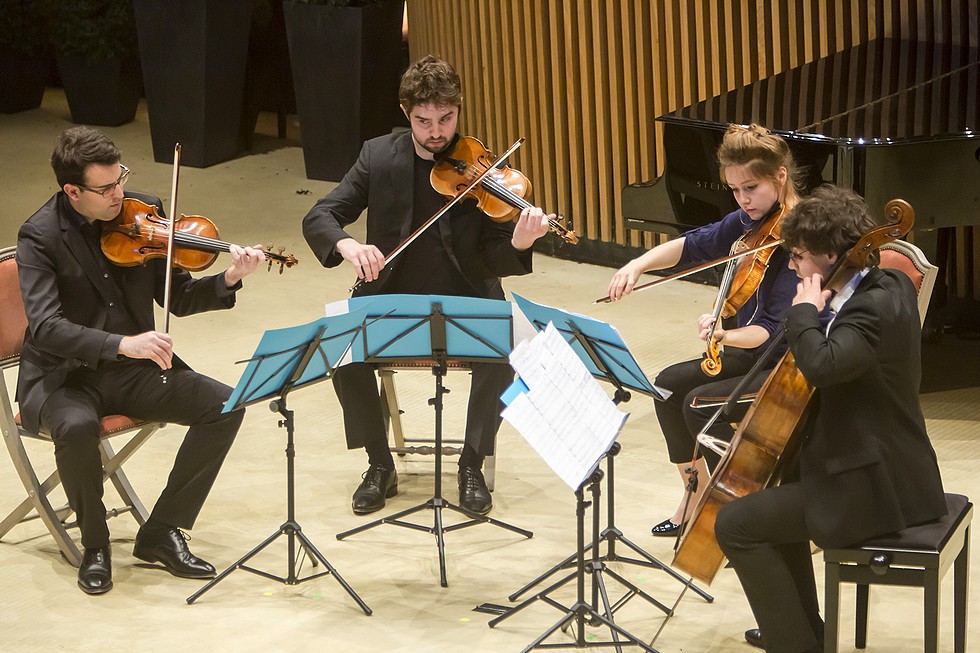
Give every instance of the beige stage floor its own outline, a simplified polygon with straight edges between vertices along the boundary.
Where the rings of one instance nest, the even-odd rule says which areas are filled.
[[[494,517],[535,531],[531,541],[486,524],[446,535],[449,588],[440,588],[434,537],[387,525],[340,542],[334,536],[369,520],[350,513],[350,496],[366,466],[363,452],[345,450],[338,404],[328,381],[289,396],[296,419],[296,516],[308,536],[375,613],[366,617],[331,576],[291,587],[238,570],[189,607],[184,600],[202,585],[138,566],[130,553],[137,524],[127,515],[112,521],[115,587],[107,596],[87,597],[75,587],[75,570],[63,561],[40,523],[19,526],[0,542],[0,649],[7,651],[174,651],[384,651],[399,652],[520,651],[559,618],[558,611],[540,602],[490,630],[487,615],[472,611],[479,603],[507,603],[507,596],[574,549],[574,495],[507,423],[500,430]],[[253,154],[206,169],[183,168],[179,210],[209,216],[220,225],[223,239],[240,243],[276,243],[299,257],[301,265],[282,274],[260,272],[247,279],[236,309],[176,320],[172,328],[178,353],[198,370],[234,385],[243,368],[234,362],[250,356],[263,330],[308,322],[322,315],[324,303],[345,298],[353,277],[347,267],[326,271],[314,261],[302,237],[299,222],[312,203],[333,185],[307,180],[293,124],[287,141],[276,140],[270,116],[263,117]],[[711,289],[681,281],[610,307],[589,304],[605,288],[612,270],[537,256],[534,275],[505,281],[506,288],[534,300],[605,320],[618,327],[650,378],[666,364],[699,354],[692,321],[712,302]],[[249,408],[241,433],[193,533],[192,549],[222,570],[277,529],[286,516],[284,432],[263,404]],[[620,439],[624,449],[617,467],[617,522],[625,534],[661,561],[671,560],[671,541],[651,537],[649,527],[672,512],[681,492],[676,472],[667,459],[650,398],[637,396],[624,407],[632,414]],[[0,245],[14,245],[18,226],[57,189],[47,161],[56,135],[71,124],[61,91],[50,89],[40,110],[0,117]],[[654,646],[662,652],[749,651],[741,633],[754,622],[733,572],[723,569],[709,589],[715,600],[709,605],[690,591],[681,598],[672,618],[636,598],[617,614],[617,623],[648,642],[664,627]],[[979,496],[976,466],[980,461],[980,392],[975,388],[922,395],[922,401],[948,490]],[[896,588],[873,591],[869,651],[907,653],[922,650],[921,590]],[[143,108],[134,123],[106,130],[122,149],[133,172],[129,187],[169,196],[171,167],[153,162],[147,117]],[[170,426],[139,451],[126,467],[138,491],[150,505],[165,481],[182,429]],[[427,500],[434,488],[430,460],[400,460],[401,492],[385,509],[389,513]],[[399,375],[406,417],[419,430],[432,429],[431,376],[425,372]],[[683,586],[662,571],[617,564],[616,570],[661,601],[673,605]],[[448,381],[447,431],[459,430],[466,380],[456,373]],[[9,461],[0,462],[0,512],[22,500],[22,489]],[[254,564],[280,576],[285,573],[286,543],[280,538]],[[944,582],[943,651],[952,651],[952,578]],[[846,591],[843,609],[844,632],[853,625],[853,591]],[[50,448],[31,447],[42,468],[54,466]],[[447,496],[455,501],[455,464],[446,465]],[[980,621],[969,624],[973,645],[980,645]],[[607,631],[593,629],[589,641],[607,640]],[[614,599],[623,592],[612,580],[608,590]],[[818,578],[822,588],[821,557],[815,555]],[[571,641],[561,634],[549,641]]]

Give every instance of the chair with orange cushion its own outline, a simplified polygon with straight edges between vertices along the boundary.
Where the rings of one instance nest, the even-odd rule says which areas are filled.
[[[31,433],[23,429],[11,398],[12,394],[7,384],[8,375],[13,379],[18,365],[27,322],[18,281],[14,247],[0,248],[0,428],[14,467],[28,495],[0,523],[0,538],[4,537],[16,524],[36,519],[43,522],[66,559],[77,568],[81,560],[80,550],[66,530],[76,524],[69,521],[73,512],[67,507],[54,508],[48,495],[60,485],[60,475],[55,469],[41,482],[25,446],[25,439],[52,443],[49,435]],[[164,424],[139,421],[119,414],[103,417],[100,439],[104,481],[111,481],[124,505],[119,508],[109,509],[107,517],[130,512],[141,526],[149,515],[122,469],[122,464]],[[131,438],[116,452],[110,444],[109,438],[130,434]]]

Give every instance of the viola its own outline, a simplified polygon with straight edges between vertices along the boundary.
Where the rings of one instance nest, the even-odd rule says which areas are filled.
[[[772,371],[736,432],[726,452],[704,436],[706,431],[723,412],[726,406],[720,408],[698,436],[700,442],[708,439],[711,448],[724,454],[681,537],[671,566],[709,584],[725,560],[714,534],[716,517],[721,507],[741,497],[762,489],[778,484],[787,462],[791,460],[801,443],[799,432],[814,391],[797,367],[792,352],[787,352]],[[823,286],[833,285],[846,268],[865,268],[870,253],[881,246],[906,234],[914,222],[913,208],[903,200],[892,200],[885,206],[888,224],[869,230],[839,261]],[[740,396],[742,389],[765,361],[764,356],[736,388],[725,404]]]
[[[782,220],[790,212],[783,206],[766,219],[750,237],[740,239],[733,245],[732,252],[734,254],[755,250],[752,254],[730,261],[723,276],[714,310],[715,325],[720,317],[725,318],[733,316],[757,291],[766,273],[771,258],[781,241],[780,231]],[[701,364],[702,371],[709,376],[717,376],[722,370],[721,348],[714,336],[714,326],[711,326],[706,341],[706,352]]]
[[[532,188],[531,183],[523,173],[503,163],[499,163],[491,151],[480,141],[473,137],[461,137],[446,151],[436,156],[437,163],[430,173],[430,183],[436,191],[448,198],[454,197],[480,175],[493,168],[492,172],[478,185],[465,194],[476,199],[478,208],[494,222],[507,222],[517,217],[522,210],[534,206],[528,201]],[[555,220],[549,219],[549,228],[567,243],[575,244],[579,241],[576,233]]]
[[[171,229],[171,221],[162,217],[155,206],[127,196],[123,201],[122,209],[116,218],[102,225],[101,247],[104,254],[111,262],[119,266],[128,267],[145,264],[151,258],[167,258],[167,243]],[[229,252],[230,244],[218,239],[218,229],[214,222],[204,216],[182,215],[174,223],[173,231],[174,253],[173,266],[191,272],[202,271],[214,263],[220,252]],[[271,270],[273,264],[278,264],[281,274],[284,268],[299,264],[297,258],[280,250],[264,252]]]

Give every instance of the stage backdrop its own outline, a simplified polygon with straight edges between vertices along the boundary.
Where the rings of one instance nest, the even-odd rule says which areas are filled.
[[[576,231],[592,240],[588,259],[615,264],[619,246],[650,247],[658,236],[624,228],[620,194],[627,183],[651,180],[664,170],[657,116],[878,37],[892,37],[978,46],[978,10],[976,0],[410,0],[407,4],[411,59],[433,52],[451,61],[462,76],[464,101],[461,131],[482,139],[495,153],[503,150],[521,135],[527,138],[514,161],[534,182],[534,201],[549,210],[560,210],[574,217]],[[559,255],[580,259],[567,248]]]

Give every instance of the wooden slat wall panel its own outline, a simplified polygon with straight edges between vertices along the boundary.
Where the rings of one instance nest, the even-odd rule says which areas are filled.
[[[500,152],[521,136],[528,139],[511,162],[530,178],[535,188],[534,203],[572,216],[578,234],[598,241],[646,247],[656,243],[654,235],[625,229],[620,205],[622,188],[629,183],[650,180],[663,170],[663,153],[655,117],[881,36],[935,40],[976,48],[978,11],[976,0],[608,0],[408,0],[411,58],[434,52],[452,62],[462,76],[464,103],[460,130],[483,140],[492,150]],[[844,94],[852,86],[873,82],[859,74],[827,83]],[[822,98],[803,98],[798,111],[805,116],[808,105]],[[841,76],[843,71],[824,71],[816,74]]]

